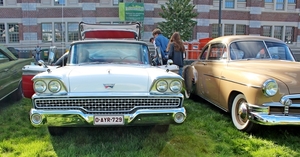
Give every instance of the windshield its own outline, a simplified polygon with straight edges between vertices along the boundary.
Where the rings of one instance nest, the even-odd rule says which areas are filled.
[[[71,64],[84,64],[107,63],[128,64],[149,64],[149,56],[148,49],[147,45],[136,43],[131,43],[110,42],[91,42],[89,43],[81,43],[73,45],[71,49],[71,61],[70,59]]]
[[[238,41],[230,44],[230,59],[232,60],[247,59],[268,59],[283,60],[287,60],[294,61],[294,58],[290,50],[286,45],[282,43],[263,41]]]

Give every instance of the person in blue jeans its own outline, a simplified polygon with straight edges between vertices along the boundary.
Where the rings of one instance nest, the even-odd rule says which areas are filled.
[[[178,73],[181,77],[182,75],[184,63],[185,53],[185,48],[183,43],[180,37],[180,36],[179,32],[174,32],[170,39],[170,41],[167,47],[167,51],[169,52],[168,58],[173,60],[173,64],[179,66],[179,70]]]
[[[166,51],[168,43],[169,43],[169,39],[164,36],[163,35],[160,29],[157,28],[152,31],[152,35],[154,36],[154,40],[156,47],[159,47],[161,51],[161,55],[163,60],[163,64],[167,64],[168,54],[168,52]]]

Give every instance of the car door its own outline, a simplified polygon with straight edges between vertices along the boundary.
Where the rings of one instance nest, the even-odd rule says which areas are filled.
[[[226,58],[224,58],[223,53],[225,49],[224,45],[220,43],[216,44],[211,44],[210,47],[204,50],[207,54],[206,59],[201,61],[197,64],[198,68],[199,81],[201,82],[199,86],[201,86],[199,88],[201,91],[201,95],[209,101],[217,105],[219,105],[219,100],[220,95],[219,94],[220,90],[219,88],[220,78],[223,70],[227,63]]]
[[[204,47],[202,52],[197,61],[195,61],[193,65],[196,70],[198,75],[197,78],[196,85],[196,89],[195,93],[201,97],[204,97],[204,85],[205,81],[203,81],[204,77],[203,77],[206,72],[203,70],[206,70],[206,67],[205,67],[207,63],[207,56],[209,52],[208,49],[209,51],[209,45],[205,47]]]
[[[5,96],[10,93],[9,89],[7,89],[7,85],[8,81],[10,78],[9,74],[10,66],[9,62],[10,62],[8,57],[1,51],[0,52],[0,100]]]

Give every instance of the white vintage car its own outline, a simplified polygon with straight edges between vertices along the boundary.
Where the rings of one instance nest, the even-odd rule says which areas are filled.
[[[107,126],[157,125],[158,131],[167,131],[169,124],[179,124],[183,123],[186,117],[186,111],[183,105],[184,97],[181,92],[183,84],[183,78],[170,70],[161,68],[151,65],[151,59],[147,43],[136,40],[110,39],[95,39],[91,40],[84,40],[73,42],[70,47],[67,65],[59,68],[49,69],[45,72],[39,73],[32,78],[35,94],[31,97],[33,105],[30,111],[30,120],[33,126],[48,126],[50,134],[54,135],[62,133],[65,131],[64,127],[75,126],[75,127],[86,126],[98,127]]]

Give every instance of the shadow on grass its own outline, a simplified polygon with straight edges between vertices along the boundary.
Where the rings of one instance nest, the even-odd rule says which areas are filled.
[[[75,128],[67,128],[67,133],[61,136],[51,136],[52,144],[57,156],[66,156],[67,153],[71,156],[82,156],[86,155],[93,156],[133,156],[138,155],[157,156],[167,141],[167,133],[157,133],[153,130],[153,126],[130,126],[128,127],[97,127]]]

